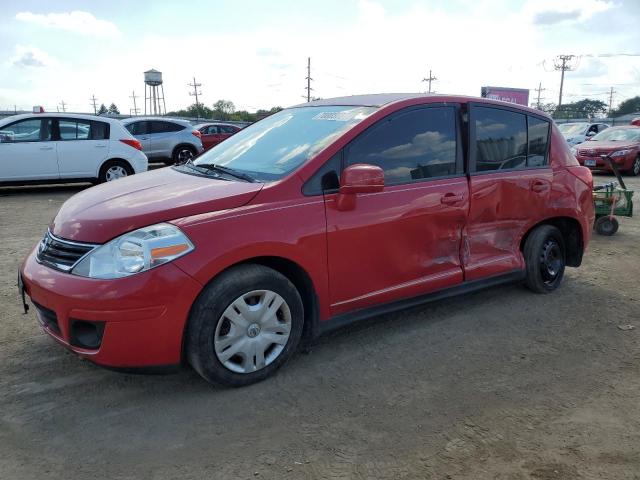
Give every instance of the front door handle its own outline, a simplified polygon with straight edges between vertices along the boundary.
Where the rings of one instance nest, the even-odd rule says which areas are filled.
[[[94,148],[106,148],[106,145],[95,145]]]
[[[53,146],[42,146],[41,145],[40,150],[52,150],[53,148]]]
[[[446,205],[450,205],[461,202],[464,200],[464,195],[460,194],[447,193],[441,197],[441,203]]]

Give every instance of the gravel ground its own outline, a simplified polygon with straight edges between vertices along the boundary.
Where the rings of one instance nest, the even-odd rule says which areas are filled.
[[[327,336],[310,353],[297,355],[277,376],[260,384],[237,390],[213,389],[187,368],[173,375],[128,375],[104,370],[70,354],[40,332],[33,314],[21,315],[16,286],[16,268],[31,246],[39,240],[59,206],[82,185],[0,189],[0,237],[7,249],[0,262],[0,479],[167,479],[240,478],[307,479],[317,478],[552,479],[640,479],[640,249],[640,219],[622,219],[619,233],[610,238],[595,236],[581,269],[568,269],[563,288],[549,296],[534,295],[516,284],[383,317]],[[628,183],[640,191],[640,180],[628,179]]]

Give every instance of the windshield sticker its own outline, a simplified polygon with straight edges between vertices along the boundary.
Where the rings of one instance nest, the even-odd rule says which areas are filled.
[[[314,120],[320,120],[337,121],[344,122],[352,120],[357,117],[358,111],[356,110],[346,110],[348,111],[334,112],[323,112],[319,113],[312,118]]]

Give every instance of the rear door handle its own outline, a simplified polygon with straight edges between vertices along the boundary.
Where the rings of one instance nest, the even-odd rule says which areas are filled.
[[[106,148],[106,145],[95,145],[94,148]]]
[[[547,191],[549,187],[548,183],[540,181],[534,181],[531,186],[531,190],[534,192],[539,193]]]
[[[457,203],[458,203],[464,200],[464,195],[460,194],[447,193],[441,197],[441,202],[442,204],[451,205]]]
[[[52,150],[53,148],[53,146],[42,146],[41,145],[40,150]]]

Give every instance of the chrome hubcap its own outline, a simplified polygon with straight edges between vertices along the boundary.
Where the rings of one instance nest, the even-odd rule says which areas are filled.
[[[291,328],[291,311],[285,300],[278,294],[269,290],[255,290],[242,295],[232,302],[218,320],[214,337],[214,347],[217,358],[227,369],[237,373],[251,373],[266,367],[278,358],[283,351],[289,339]]]
[[[128,175],[126,170],[121,166],[116,165],[109,168],[106,173],[106,181],[110,181],[125,177]]]

